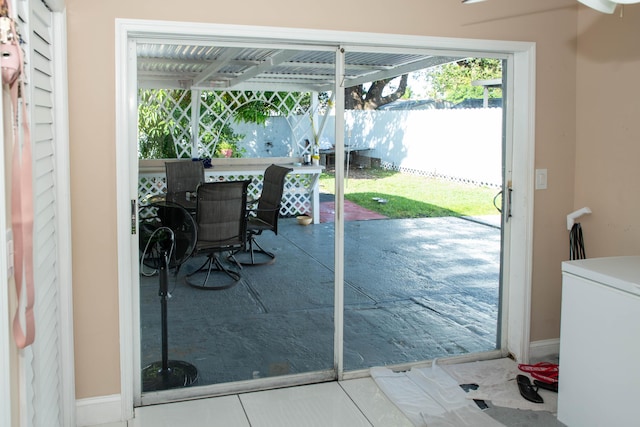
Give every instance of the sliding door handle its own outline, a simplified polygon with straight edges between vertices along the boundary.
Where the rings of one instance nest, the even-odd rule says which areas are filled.
[[[493,200],[493,204],[496,209],[501,213],[502,213],[502,208],[497,205],[496,201],[498,198],[498,197],[502,195],[503,191],[501,190],[494,196]]]
[[[511,187],[507,187],[506,198],[502,200],[501,205],[506,207],[506,217],[507,221],[512,216],[511,211],[512,189]],[[502,208],[498,206],[497,201],[498,197],[504,194],[502,189],[494,196],[493,200],[493,204],[496,209],[502,214]]]

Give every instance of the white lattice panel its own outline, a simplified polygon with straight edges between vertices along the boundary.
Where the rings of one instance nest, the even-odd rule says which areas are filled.
[[[312,175],[291,173],[287,177],[285,184],[281,211],[281,215],[285,217],[290,217],[311,212]],[[155,195],[164,194],[166,191],[166,182],[164,173],[141,173],[139,177],[138,194],[140,206],[144,206],[149,198]],[[249,180],[251,181],[248,187],[248,199],[257,198],[261,195],[263,175],[256,175],[227,173],[221,174],[214,171],[207,171],[205,175],[206,182],[225,181],[234,181]],[[141,215],[145,214],[144,210]]]
[[[298,93],[250,91],[200,91],[180,90],[167,90],[166,94],[160,91],[148,90],[150,95],[149,102],[157,105],[159,111],[167,117],[174,141],[175,148],[178,158],[192,158],[192,127],[191,120],[193,103],[188,102],[192,96],[196,96],[198,116],[198,135],[195,142],[196,146],[195,151],[200,158],[213,157],[219,137],[215,134],[212,141],[204,141],[203,135],[212,135],[225,124],[233,120],[235,113],[238,107],[254,102],[259,102],[267,104],[275,108],[280,116],[287,118],[291,126],[295,146],[291,148],[291,155],[302,155],[305,151],[304,139],[309,139],[312,143],[314,131],[312,131],[310,115],[315,113],[307,106],[303,105],[304,97]],[[300,116],[307,119],[299,120]]]

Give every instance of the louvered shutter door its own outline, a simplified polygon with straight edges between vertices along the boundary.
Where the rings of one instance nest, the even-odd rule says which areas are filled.
[[[33,155],[34,231],[34,273],[36,292],[35,312],[36,318],[36,340],[25,354],[24,381],[27,414],[21,414],[27,425],[38,427],[54,427],[62,425],[62,412],[60,350],[60,324],[59,301],[58,259],[56,209],[54,122],[53,103],[52,12],[39,0],[20,0],[18,4],[22,36],[25,41],[27,86]]]

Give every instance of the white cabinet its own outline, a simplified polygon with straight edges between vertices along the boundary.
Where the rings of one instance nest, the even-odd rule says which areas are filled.
[[[571,427],[640,425],[640,257],[613,257],[563,262],[563,276],[558,407],[558,420]]]

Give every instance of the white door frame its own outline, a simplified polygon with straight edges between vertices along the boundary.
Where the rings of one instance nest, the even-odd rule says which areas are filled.
[[[535,91],[535,43],[523,42],[428,37],[299,29],[116,19],[116,148],[118,253],[119,277],[121,395],[122,419],[132,419],[134,403],[139,404],[140,386],[135,373],[139,363],[139,343],[134,342],[137,338],[135,308],[139,301],[138,289],[130,283],[137,283],[138,272],[136,264],[138,244],[136,235],[132,235],[131,201],[137,199],[137,156],[131,156],[131,142],[137,138],[137,92],[135,40],[143,37],[182,38],[196,37],[200,39],[225,37],[235,40],[260,40],[261,44],[278,43],[301,45],[351,46],[383,49],[429,49],[445,56],[473,55],[488,52],[508,58],[512,68],[507,76],[509,102],[519,106],[510,113],[506,126],[507,138],[519,144],[512,144],[512,164],[517,166],[506,172],[513,182],[511,230],[505,243],[510,249],[508,264],[504,268],[503,280],[504,284],[502,344],[505,353],[511,353],[520,361],[528,361],[529,342],[533,213],[534,121]],[[342,260],[337,260],[336,269],[343,269]]]

